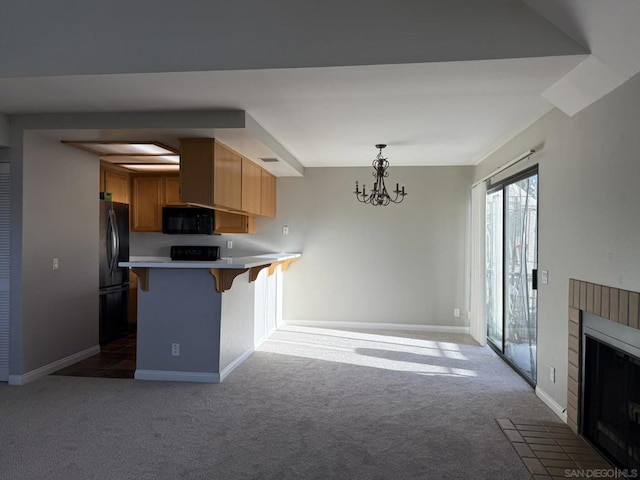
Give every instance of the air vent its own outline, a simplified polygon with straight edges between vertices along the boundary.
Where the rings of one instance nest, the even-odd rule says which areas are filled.
[[[271,163],[278,162],[280,161],[276,158],[261,158],[259,159],[266,163]]]

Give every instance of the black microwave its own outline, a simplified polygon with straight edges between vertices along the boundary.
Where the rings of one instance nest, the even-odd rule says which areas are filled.
[[[214,226],[214,210],[196,207],[192,207],[164,206],[162,213],[162,231],[166,234],[201,234],[212,235]]]

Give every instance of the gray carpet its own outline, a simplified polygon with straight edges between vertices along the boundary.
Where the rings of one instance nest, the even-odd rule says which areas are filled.
[[[0,479],[10,479],[348,479],[531,479],[526,468],[500,429],[495,418],[559,420],[522,380],[488,348],[480,348],[467,335],[422,335],[399,332],[355,332],[289,327],[278,332],[220,385],[49,376],[18,388],[0,384]]]

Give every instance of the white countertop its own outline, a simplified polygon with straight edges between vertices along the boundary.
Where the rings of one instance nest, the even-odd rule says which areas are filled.
[[[297,258],[302,255],[299,253],[270,253],[255,256],[235,257],[226,257],[216,261],[174,261],[169,257],[139,256],[131,256],[128,262],[119,262],[117,266],[124,267],[168,268],[205,268],[242,269],[254,267]]]

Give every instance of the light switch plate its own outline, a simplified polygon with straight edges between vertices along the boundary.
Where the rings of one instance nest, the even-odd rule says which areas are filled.
[[[547,270],[542,270],[541,273],[541,283],[546,285],[549,281],[549,274]]]

